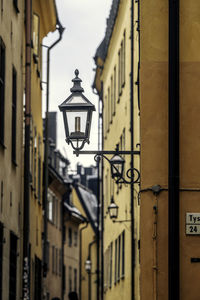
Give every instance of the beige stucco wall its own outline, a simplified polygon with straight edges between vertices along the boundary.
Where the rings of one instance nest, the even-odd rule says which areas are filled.
[[[200,26],[199,21],[200,6],[198,1],[190,1],[180,0],[180,7],[180,191],[180,227],[180,300],[188,299],[195,300],[199,298],[198,278],[194,275],[199,273],[199,263],[191,263],[191,257],[199,257],[199,236],[186,236],[185,227],[186,212],[200,212],[199,200],[199,192],[192,191],[192,189],[199,189],[199,125],[199,103],[198,99],[199,89],[199,40],[198,35]],[[141,166],[142,190],[157,184],[167,189],[168,185],[168,2],[158,1],[141,1],[141,84],[140,88],[141,94]],[[156,197],[149,191],[141,192],[141,299],[168,299],[168,191],[163,191]],[[156,218],[153,208],[156,204],[158,209]],[[185,188],[190,190],[183,192]]]

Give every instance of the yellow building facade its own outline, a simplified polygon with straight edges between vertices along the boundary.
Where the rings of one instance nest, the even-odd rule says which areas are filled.
[[[97,211],[97,205],[96,198],[93,194],[92,191],[78,183],[75,183],[72,193],[73,204],[78,210],[85,219],[85,222],[79,226],[79,247],[80,251],[79,256],[79,265],[80,263],[79,272],[79,299],[85,300],[86,299],[90,300],[97,299],[97,240],[96,235],[97,225],[91,217],[96,215]],[[85,263],[89,259],[91,263],[91,270],[87,273]],[[93,215],[92,210],[94,213]]]
[[[129,150],[139,150],[140,138],[139,117],[138,94],[137,80],[138,76],[139,56],[138,13],[138,3],[134,3],[129,1],[113,1],[107,23],[105,38],[96,51],[95,60],[97,67],[93,86],[97,91],[102,101],[103,113],[102,146],[103,150],[115,150],[117,145],[120,151]],[[102,285],[104,299],[140,299],[140,276],[139,253],[139,241],[140,237],[139,222],[139,218],[140,210],[138,198],[139,188],[139,183],[131,184],[116,184],[112,178],[109,163],[104,160],[103,165],[103,181],[102,204],[103,236],[103,250],[104,270],[102,270],[102,275],[104,284]],[[131,155],[124,155],[125,163],[125,172],[132,167],[140,169],[140,160],[139,156],[133,156],[131,162]],[[111,200],[115,202],[119,208],[118,217],[114,223],[110,218],[108,210]]]
[[[0,299],[10,299],[14,297],[20,299],[22,283],[22,252],[23,226],[22,222],[23,208],[23,79],[23,75],[24,69],[22,57],[23,57],[23,41],[24,19],[24,1],[2,1],[0,5],[0,196],[0,290]]]
[[[44,148],[43,143],[43,131],[42,108],[42,40],[48,33],[56,29],[56,12],[55,1],[44,1],[36,0],[32,2],[31,13],[32,11],[31,20],[32,27],[31,36],[33,46],[31,50],[31,94],[30,98],[31,104],[30,133],[30,177],[31,175],[30,184],[30,198],[29,211],[30,221],[29,238],[30,248],[29,252],[30,258],[30,264],[29,268],[30,278],[30,298],[40,299],[42,291],[42,237],[43,227],[42,196],[43,188],[42,184],[43,172]]]

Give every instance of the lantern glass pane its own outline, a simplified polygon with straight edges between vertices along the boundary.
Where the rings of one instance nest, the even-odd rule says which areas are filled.
[[[76,95],[72,96],[70,100],[69,99],[67,103],[70,104],[80,104],[81,105],[87,103],[87,102],[84,98],[79,95],[75,96]]]
[[[113,176],[117,176],[122,175],[122,169],[123,165],[121,164],[113,164],[112,166],[112,170]]]
[[[110,216],[111,218],[116,217],[117,217],[117,209],[119,208],[115,207],[112,207],[110,210]]]
[[[66,113],[68,122],[69,136],[70,137],[72,138],[77,136],[81,137],[82,136],[84,137],[86,132],[87,116],[87,111],[67,111]]]

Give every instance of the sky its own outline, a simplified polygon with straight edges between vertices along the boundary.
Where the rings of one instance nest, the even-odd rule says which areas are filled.
[[[84,89],[84,94],[96,107],[96,113],[94,111],[90,139],[90,144],[85,144],[84,150],[97,150],[98,132],[98,120],[97,118],[98,98],[93,92],[91,87],[94,79],[95,71],[94,73],[95,64],[93,58],[97,48],[103,39],[105,34],[106,26],[106,20],[109,15],[112,0],[56,0],[57,9],[59,18],[62,25],[65,29],[62,40],[50,51],[50,74],[49,97],[49,111],[57,111],[57,147],[63,155],[67,156],[71,163],[71,169],[75,169],[78,162],[85,166],[95,165],[95,161],[93,160],[93,156],[87,155],[80,155],[77,159],[73,152],[71,145],[66,144],[65,139],[64,126],[61,112],[59,112],[58,105],[62,103],[70,94],[70,89],[73,85],[71,80],[75,77],[74,73],[75,69],[79,69],[79,76],[82,80],[82,86]],[[49,45],[58,38],[58,33],[54,32],[49,34],[43,41],[43,44]],[[45,87],[43,94],[45,100]],[[46,109],[43,106],[43,111]],[[44,57],[44,64],[46,63]]]

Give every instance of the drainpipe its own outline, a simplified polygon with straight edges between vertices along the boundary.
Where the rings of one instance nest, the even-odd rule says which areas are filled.
[[[134,93],[133,89],[134,83],[134,0],[131,0],[131,65],[130,86],[130,115],[131,141],[131,151],[135,150],[134,149],[134,133],[133,135],[134,127]],[[134,300],[135,292],[135,252],[134,221],[134,184],[131,184],[130,188],[131,190],[131,299]],[[134,157],[135,156],[131,155],[131,167],[133,170],[134,166]]]
[[[79,247],[79,299],[81,300],[82,298],[82,275],[81,277],[82,273],[82,231],[88,227],[89,222],[87,221],[86,220],[86,225],[80,229],[80,235],[79,240],[80,238]]]
[[[88,300],[91,300],[91,274],[92,276],[91,272],[92,274],[91,270],[88,274]],[[88,260],[92,261],[91,260],[91,248],[93,244],[97,242],[96,238],[94,241],[93,239],[93,241],[89,243],[89,249],[88,253],[89,252],[88,256]]]
[[[32,0],[25,0],[25,43],[26,41],[25,72],[25,135],[24,158],[24,202],[23,225],[23,278],[22,291],[23,299],[29,299],[30,291],[30,276],[29,272],[30,268],[29,247],[29,219],[30,213],[29,215],[30,195],[30,129],[31,107],[31,36],[32,4]]]
[[[179,238],[180,240],[179,231],[179,176],[180,178],[179,169],[179,0],[169,0],[169,76],[169,138],[169,159],[168,182],[169,186],[168,201],[168,231],[169,229],[168,262],[169,266],[168,273],[168,300],[176,299],[180,299],[180,249]]]
[[[101,273],[100,271],[101,277],[100,281],[101,283],[101,300],[105,299],[104,298],[104,201],[103,197],[104,193],[103,189],[104,183],[104,175],[103,177],[104,171],[104,163],[102,159],[101,164],[101,174],[102,178],[101,183],[101,213],[100,211],[101,217],[101,222],[100,241],[101,241],[100,250],[101,256],[100,254],[101,260]],[[102,151],[104,148],[104,137],[103,139],[104,125],[103,115],[104,105],[103,101],[104,95],[104,89],[103,82],[101,82],[101,95],[100,97],[102,105],[101,106],[101,116],[102,120],[101,137],[102,144],[101,147]]]
[[[49,115],[48,117],[49,109],[49,76],[50,62],[49,64],[50,58],[50,52],[54,46],[60,42],[62,38],[63,33],[65,29],[66,28],[63,28],[59,20],[57,14],[57,18],[56,25],[57,23],[56,29],[57,29],[59,33],[59,37],[51,46],[47,47],[47,87],[46,104],[46,108],[45,129],[45,143],[44,164],[44,193],[43,197],[44,201],[43,200],[44,221],[44,240],[43,261],[43,277],[47,277],[47,240],[48,234],[47,217],[47,204],[48,184],[48,163],[49,143],[48,141],[49,137],[49,132],[48,127]]]
[[[97,227],[98,225],[97,232],[97,264],[96,269],[97,267],[97,276],[96,293],[96,299],[99,300],[99,296],[100,280],[99,275],[100,277],[100,262],[99,257],[100,253],[99,249],[100,250],[100,216],[100,162],[98,159],[97,166],[98,173],[97,190],[97,206],[98,204],[97,211]]]

